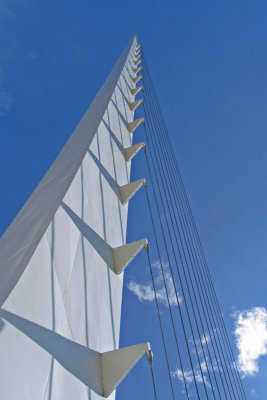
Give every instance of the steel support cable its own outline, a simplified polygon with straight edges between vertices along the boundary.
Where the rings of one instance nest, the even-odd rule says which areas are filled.
[[[225,331],[222,335],[221,331],[220,333],[223,339],[223,345],[225,348],[225,340],[227,344],[227,346],[226,347],[228,351],[226,353],[228,359],[229,359],[228,352],[230,353],[230,357],[232,360],[234,368],[234,376],[235,376],[238,383],[238,386],[241,393],[242,398],[246,398],[243,386],[241,381],[240,376],[237,369],[234,357],[232,350],[227,333],[227,332],[224,325],[224,329]],[[216,319],[217,317],[217,312],[215,311]],[[219,323],[219,330],[221,330],[220,325]],[[224,324],[224,322],[222,319],[222,323]],[[220,317],[221,320],[221,314],[219,317]],[[226,336],[226,339],[223,337]],[[231,364],[230,361],[229,364]]]
[[[222,337],[222,343],[223,347],[227,349],[226,354],[227,359],[229,360],[229,353],[230,355],[230,359],[232,359],[232,361],[227,364],[231,367],[231,371],[233,375],[236,386],[236,380],[237,382],[237,386],[242,398],[246,398],[246,397],[242,383],[238,372],[233,353],[229,340],[225,326],[223,326],[223,328],[224,332],[222,334],[221,330],[221,326],[219,325],[223,324],[224,325],[224,321],[222,320],[221,319],[221,315],[219,315],[219,321],[221,321],[217,324],[219,328],[220,334]],[[215,311],[216,319],[218,319],[217,312],[218,314],[218,312],[215,307]],[[211,299],[213,295],[212,293],[211,297]],[[231,362],[234,364],[232,366]],[[212,302],[214,301],[213,299]],[[226,341],[226,346],[225,344]]]
[[[211,342],[217,365],[219,367],[219,365],[214,346],[212,339],[212,335],[211,335],[205,312],[205,310],[200,292],[197,278],[196,277],[192,261],[190,254],[190,252],[191,251],[192,254],[192,250],[190,244],[191,243],[189,243],[190,251],[186,242],[187,252],[189,253],[190,261],[192,268],[193,273],[197,288],[198,293],[201,303],[202,308],[204,312],[204,316],[210,338],[211,338]],[[214,369],[213,363],[211,358],[208,344],[205,331],[201,317],[201,314],[199,310],[198,305],[195,294],[194,295],[194,296],[200,317],[200,320],[202,328],[203,334],[206,344],[209,356],[211,361],[211,365],[213,372],[216,385],[220,397],[220,395],[216,375]],[[169,193],[170,200],[172,204],[172,208],[175,220],[179,235],[181,241],[181,236],[179,232],[179,229],[177,221],[175,214],[170,192]],[[189,269],[189,276],[191,284],[193,290],[194,292],[194,287],[192,281],[191,275]],[[181,219],[181,216],[175,198],[175,201],[178,211],[179,218]],[[184,237],[186,237],[184,231],[183,227],[182,225],[182,229]],[[223,385],[224,391],[225,393],[225,389],[224,384],[222,378],[221,379]],[[216,341],[217,352],[218,350],[218,346]],[[221,377],[221,373],[219,368],[220,378]],[[201,291],[201,292],[203,296],[202,289]],[[163,167],[161,169],[164,171]],[[194,265],[195,263],[195,258],[194,260]],[[168,174],[168,169],[167,172]],[[169,178],[169,173],[168,176]],[[169,180],[170,182],[170,177]],[[170,186],[171,188],[171,183]],[[173,196],[174,198],[174,193]]]
[[[157,393],[156,389],[154,373],[153,368],[153,352],[150,350],[149,349],[146,353],[147,359],[150,366],[151,378],[152,378],[153,388],[155,400],[157,400]],[[150,250],[148,249],[147,249],[148,251]]]
[[[181,222],[181,225],[183,232],[184,237],[187,249],[187,251],[189,254],[190,260],[192,267],[193,272],[195,277],[195,272],[193,268],[193,265],[192,260],[190,254],[190,251],[192,252],[191,245],[189,242],[190,246],[190,250],[189,252],[188,244],[187,243],[188,239],[188,235],[185,235],[183,227]],[[233,388],[232,382],[227,368],[226,370],[227,374],[234,397],[235,397],[235,394]],[[226,379],[227,386],[229,390],[229,394],[230,392],[229,386],[227,381]],[[218,352],[218,349],[217,340],[216,340],[216,344],[217,350]],[[197,287],[198,285],[198,283],[196,279],[195,279],[196,281]],[[224,354],[222,354],[223,356],[224,361],[225,361]],[[220,360],[221,362],[221,358],[219,353]],[[199,293],[200,299],[201,299],[200,293]],[[204,307],[202,305],[202,307],[204,311]],[[206,320],[206,316],[204,312],[204,314]],[[222,362],[222,364],[224,370],[224,366]],[[214,351],[215,355],[217,354]],[[179,209],[178,207],[178,211],[179,213]],[[187,240],[186,242],[186,238],[187,236]],[[194,258],[194,262],[195,264],[195,260]],[[198,287],[198,293],[199,291],[199,289]],[[181,219],[180,215],[179,218]],[[225,364],[226,366],[226,361]],[[225,374],[225,369],[224,372]],[[215,340],[216,338],[215,336]],[[167,160],[167,157],[166,158]],[[164,172],[164,169],[163,170]],[[193,254],[192,255],[193,257]],[[223,384],[223,381],[222,382]]]
[[[153,369],[153,366],[151,362],[150,367],[152,380],[153,386],[153,388],[155,400],[158,400],[157,393],[156,389],[155,380]]]
[[[184,232],[183,224],[181,223],[183,234],[190,260],[191,265],[197,288],[200,300],[201,300],[202,306],[204,313],[205,320],[209,331],[209,334],[212,341],[212,338],[212,337],[210,333],[209,327],[206,316],[205,311],[199,289],[198,283],[193,266],[193,265],[196,266],[195,257],[192,255],[194,259],[194,263],[193,263],[190,255],[190,251],[192,253],[192,250],[191,245],[188,239],[188,235]],[[180,237],[179,229],[175,215],[174,209],[172,203],[172,207],[173,212],[180,239],[181,241],[181,235]],[[173,182],[170,181],[169,173],[168,170],[168,166],[167,168],[167,172],[169,180],[172,193],[173,193],[172,187]],[[176,202],[176,200],[174,194],[173,195],[176,204],[180,220],[181,220],[181,218],[179,210],[180,205],[178,206]],[[216,354],[216,353],[214,349],[213,341],[212,345],[217,364],[219,366]],[[161,152],[164,153],[164,152],[160,143],[161,151],[158,151],[158,145],[157,147],[157,151],[160,155]],[[204,331],[202,320],[201,322],[203,331],[205,339],[206,339],[205,329]],[[193,290],[194,290],[191,277],[189,274],[191,282],[191,283]],[[173,202],[172,201],[171,196],[169,191],[168,189],[170,199],[171,203]],[[165,153],[165,158],[167,161],[168,157]],[[216,383],[217,382],[216,375],[214,375],[215,379]],[[210,356],[210,354],[208,344],[207,347]],[[218,346],[216,341],[217,352],[218,350]],[[187,242],[189,242],[189,246],[190,248],[189,250]],[[214,372],[213,363],[212,365],[213,372]],[[164,174],[164,168],[160,168],[162,169]],[[202,295],[203,295],[203,291],[201,290]],[[211,357],[210,357],[211,361],[212,364],[212,360]],[[224,387],[223,380],[222,382],[222,383]],[[165,179],[167,178],[164,175]],[[189,269],[189,273],[190,275],[190,271]],[[207,340],[206,340],[206,344],[207,344]],[[162,162],[161,165],[162,167]],[[201,316],[200,319],[201,321]],[[220,368],[219,371],[220,373]],[[187,241],[186,240],[187,237]]]
[[[220,399],[221,397],[219,388],[215,372],[215,369],[213,365],[212,358],[210,352],[207,338],[198,304],[191,275],[188,266],[187,261],[186,261],[189,277],[196,305],[198,312],[204,338],[210,360],[215,382]],[[167,189],[171,204],[172,212],[175,220],[176,226],[181,243],[182,242],[177,220],[175,214],[174,208],[170,192],[167,184]],[[205,318],[206,324],[208,327],[209,334],[211,338],[211,336],[204,309],[204,308],[197,281],[195,276],[194,269],[192,268],[197,286],[198,292]],[[205,359],[210,380],[212,385],[212,382],[207,361],[205,355],[201,339],[201,344],[204,355],[204,359]],[[166,179],[166,174],[165,176],[163,165],[159,156],[160,162],[160,170],[163,170],[164,179]],[[178,246],[177,239],[174,226],[173,228],[176,239],[177,246]],[[179,218],[181,218],[180,215],[179,208],[177,207]],[[171,186],[168,170],[167,169],[168,178]],[[156,144],[157,149],[157,153],[161,154],[160,153]],[[215,398],[215,392],[212,386],[214,396]],[[186,258],[185,253],[183,248],[184,257]],[[193,268],[192,260],[190,261]],[[145,99],[145,105],[147,102]],[[189,251],[188,247],[187,249],[188,253]],[[162,182],[164,182],[163,180],[162,178]],[[214,350],[215,356],[216,354]],[[174,198],[174,193],[173,196]]]
[[[241,381],[240,376],[238,372],[233,353],[229,340],[227,332],[224,325],[224,330],[226,331],[222,334],[221,332],[221,335],[223,339],[223,345],[225,348],[225,340],[227,344],[227,346],[226,347],[228,351],[226,353],[228,359],[229,359],[228,352],[230,353],[230,357],[232,360],[234,368],[234,376],[235,376],[238,383],[238,387],[240,388],[241,386],[241,396],[244,398],[246,398],[243,386]],[[217,320],[217,311],[215,311],[216,318]],[[219,326],[219,330],[221,330],[220,326],[221,322],[220,322]],[[219,319],[221,319],[221,315],[220,314]],[[224,324],[224,322],[222,319],[222,323]],[[224,336],[226,336],[226,339],[224,339]],[[212,297],[214,295],[211,295],[211,299]],[[229,361],[229,365],[231,364]]]
[[[175,261],[177,271],[184,301],[187,314],[191,332],[196,353],[200,370],[205,391],[207,399],[209,399],[204,376],[200,360],[199,355],[198,349],[196,343],[194,332],[186,299],[184,290],[180,273],[177,259],[170,231],[169,225],[167,219],[166,220],[167,229]],[[153,154],[151,150],[150,143],[148,136],[147,131],[145,126],[146,139],[150,153],[152,163],[153,167],[154,175],[156,179],[158,190],[160,197],[162,205],[164,215],[167,215],[166,212],[159,183],[153,158]],[[170,259],[167,247],[167,242],[165,246],[166,247],[166,251],[168,258],[169,265],[171,266]],[[194,376],[196,380],[194,369],[192,368]],[[162,233],[164,231],[162,225]],[[173,281],[173,282],[175,286],[175,281]],[[166,242],[166,238],[164,241]],[[160,218],[160,211],[159,214]],[[165,233],[164,236],[165,239]]]
[[[238,373],[237,375],[236,366],[235,364],[235,370],[234,368],[235,376],[237,376],[238,384],[240,389],[240,381],[239,383],[240,377]],[[233,358],[234,361],[234,358],[233,353],[230,358]],[[161,112],[159,106],[158,104],[158,107],[161,114]],[[171,148],[171,152],[173,153],[173,151]],[[228,353],[226,353],[227,355],[228,358]],[[244,393],[244,390],[241,391]],[[164,121],[163,122],[164,124]]]
[[[150,272],[153,289],[155,300],[156,306],[159,322],[162,339],[164,351],[167,367],[171,390],[173,399],[175,400],[175,396],[174,391],[171,375],[170,366],[167,351],[166,342],[163,329],[162,321],[160,315],[159,307],[157,297],[154,279],[149,253],[149,249],[147,247],[147,254]],[[149,360],[150,367],[153,386],[153,388],[155,400],[157,400],[157,395],[154,375],[152,361],[150,362]],[[166,287],[166,291],[168,302],[169,304],[169,299],[167,289]],[[178,342],[177,337],[175,332],[175,336],[177,341],[177,345],[178,347]],[[131,54],[130,53],[131,60],[133,63],[133,59]],[[178,349],[178,353],[180,356],[179,347]],[[164,284],[165,282],[165,275],[164,277]],[[127,69],[128,73],[129,73],[128,67]],[[132,67],[131,62],[130,65]],[[146,189],[146,193],[147,195],[147,191]]]
[[[233,363],[233,369],[237,378],[236,377],[241,392],[241,396],[245,399],[246,399],[246,395],[244,389],[238,369],[236,363],[235,359],[227,331],[225,325],[220,307],[211,277],[209,271],[208,266],[204,266],[206,267],[207,280],[209,283],[211,289],[210,289],[215,300],[215,308],[217,311],[218,317],[216,314],[216,318],[218,322],[219,329],[221,330],[221,326],[222,328],[223,334],[221,334],[223,338],[224,344],[224,346],[226,342],[226,348],[227,348]]]
[[[233,368],[240,391],[243,398],[246,399],[246,395],[243,386],[238,369],[236,364],[235,359],[233,352],[228,335],[222,315],[215,289],[213,283],[209,270],[203,251],[201,243],[201,250],[199,250],[199,242],[200,240],[195,226],[192,228],[196,231],[195,236],[198,236],[197,244],[198,252],[202,253],[202,256],[199,256],[205,261],[202,261],[204,266],[203,269],[205,273],[202,274],[207,275],[206,280],[208,282],[207,287],[208,285],[208,291],[212,294],[210,294],[213,307],[221,337],[222,337],[223,341],[223,345],[227,350],[226,354],[229,361],[229,354],[232,361],[228,363],[230,364],[233,363]],[[192,214],[191,208],[190,210],[191,214]],[[193,216],[190,217],[193,218]]]
[[[160,326],[161,333],[163,344],[165,356],[168,372],[170,383],[172,395],[173,399],[175,400],[175,397],[173,385],[171,374],[169,361],[167,351],[166,342],[164,334],[162,322],[161,318],[160,313],[157,296],[156,291],[154,278],[153,274],[151,261],[150,258],[149,251],[147,248],[147,255],[149,267],[151,278],[153,289],[155,300],[158,317]],[[153,377],[154,379],[154,375],[153,373]]]
[[[189,400],[189,395],[185,377],[183,365],[180,351],[178,341],[175,325],[173,315],[171,308],[168,291],[166,281],[165,275],[162,262],[162,259],[159,248],[159,243],[157,237],[156,230],[153,218],[152,210],[151,205],[147,191],[147,185],[146,188],[146,195],[149,212],[155,240],[158,255],[160,262],[160,266],[162,275],[167,298],[168,306],[170,313],[170,314],[172,325],[173,330],[178,354],[180,366],[182,372],[183,380],[186,392],[187,399]],[[177,303],[179,299],[177,293],[176,291]]]
[[[185,277],[187,289],[189,294],[191,304],[199,337],[199,341],[202,351],[204,357],[204,361],[210,381],[211,386],[214,398],[216,397],[210,373],[209,367],[205,353],[204,347],[202,341],[200,332],[197,319],[195,312],[191,295],[186,275],[184,267],[183,268],[183,272]],[[167,202],[167,206],[169,214],[171,215],[169,204],[165,189],[164,179],[162,179],[161,171],[162,169],[165,178],[166,178],[163,166],[160,159],[160,166],[156,155],[156,161],[160,176],[165,197]],[[201,325],[203,334],[205,338],[207,345],[207,341],[205,332],[196,297],[190,273],[187,265],[187,271],[188,269],[192,289],[195,302],[196,306],[198,312]],[[183,264],[178,242],[172,217],[171,219],[172,226],[175,237],[176,244],[180,257],[181,263]],[[154,140],[151,134],[151,140],[153,148],[154,153],[157,154],[156,150],[154,146]],[[187,264],[186,256],[183,248],[183,253],[186,263]],[[212,363],[212,361],[209,350],[207,346],[208,353]],[[178,228],[179,237],[181,242],[180,232]],[[213,369],[213,363],[212,368],[215,377],[214,367]],[[146,111],[146,119],[148,119]],[[145,104],[147,104],[147,101],[145,101]],[[151,124],[150,116],[149,119]],[[177,220],[176,223],[177,225]],[[216,381],[216,376],[215,379]]]
[[[183,318],[179,301],[178,294],[176,286],[170,259],[168,248],[164,231],[158,203],[153,182],[151,170],[147,156],[145,152],[147,166],[152,189],[157,211],[158,216],[160,224],[164,245],[168,261],[171,274],[172,281],[174,288],[180,318],[183,332],[186,344],[187,351],[193,376],[194,384],[198,398],[200,400],[199,390],[198,389],[196,377],[194,369],[191,355],[187,336],[184,322]]]
[[[229,361],[229,365],[233,362],[233,368],[235,375],[239,388],[241,395],[246,400],[246,395],[244,389],[238,369],[236,363],[235,359],[229,338],[222,315],[216,292],[213,283],[209,269],[207,263],[200,240],[194,220],[190,206],[186,193],[184,188],[186,199],[186,203],[188,204],[187,208],[189,209],[191,216],[188,217],[193,221],[193,228],[194,234],[197,239],[195,239],[197,244],[198,251],[201,255],[199,256],[202,258],[204,267],[203,266],[204,272],[207,276],[206,280],[208,283],[208,291],[212,294],[210,294],[212,301],[213,306],[217,322],[217,326],[219,327],[220,334],[223,340],[223,345],[227,350],[226,354],[228,359],[229,360],[229,353],[230,355],[231,362]]]

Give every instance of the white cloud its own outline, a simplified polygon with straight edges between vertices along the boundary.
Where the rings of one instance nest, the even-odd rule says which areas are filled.
[[[131,280],[127,286],[130,291],[137,296],[138,300],[142,302],[145,301],[151,302],[154,301],[154,293],[152,283],[145,283],[145,284],[134,282],[136,281]],[[152,266],[155,272],[154,275],[155,275],[154,280],[155,280],[156,292],[158,301],[162,303],[168,307],[168,303],[164,284],[160,267],[160,263],[161,262],[157,261],[152,264]],[[177,300],[175,291],[171,275],[169,271],[167,271],[168,264],[164,263],[163,266],[165,277],[166,284],[168,292],[169,297],[170,305],[173,306],[177,305]],[[180,305],[183,299],[178,292],[178,299]]]
[[[183,374],[181,369],[177,368],[172,374],[173,377],[177,377],[180,382],[184,382],[184,378],[185,378],[186,384],[191,384],[194,380],[194,378],[192,370],[184,370],[184,377],[183,379]],[[203,382],[201,374],[200,369],[194,369],[196,382],[198,383],[202,383]],[[209,384],[205,375],[204,376],[205,383],[208,387],[209,385]]]
[[[253,375],[258,372],[258,359],[262,356],[267,354],[267,310],[263,307],[257,307],[241,312],[235,312],[233,315],[235,319],[235,330],[234,332],[239,353],[238,358],[238,365],[240,370],[244,376]]]

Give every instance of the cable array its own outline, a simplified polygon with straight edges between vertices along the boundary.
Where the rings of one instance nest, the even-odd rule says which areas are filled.
[[[176,382],[170,359],[170,352],[174,350],[169,350],[158,302],[154,274],[150,257],[148,252],[148,261],[161,333],[172,396],[181,398],[181,393],[187,398],[244,400],[246,397],[224,322],[210,273],[179,169],[151,78],[144,54],[140,47],[139,54],[143,59],[137,63],[142,64],[143,95],[144,104],[145,136],[147,149],[145,156],[149,179],[146,189],[146,200],[155,242],[149,246],[155,246],[160,268],[161,275],[166,296],[171,328],[176,349],[179,379],[182,383],[182,390]],[[166,282],[166,272],[171,277],[172,289],[175,294],[177,306],[172,307],[170,300],[170,289]],[[154,391],[156,397],[154,375],[153,379]]]

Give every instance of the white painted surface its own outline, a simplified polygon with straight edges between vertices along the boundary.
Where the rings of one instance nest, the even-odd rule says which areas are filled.
[[[118,348],[120,326],[123,274],[116,276],[107,265],[110,246],[114,248],[125,244],[126,236],[128,203],[122,207],[115,188],[129,183],[130,165],[125,162],[123,148],[131,147],[132,141],[126,125],[133,120],[133,113],[127,105],[135,100],[128,89],[134,87],[130,74],[134,65],[131,60],[136,42],[135,37],[122,55],[103,87],[62,151],[38,187],[4,235],[0,242],[0,294],[4,309],[21,318],[18,326],[15,319],[5,317],[5,313],[0,314],[0,357],[1,361],[0,388],[1,398],[6,400],[99,399],[98,395],[88,388],[55,360],[42,344],[53,345],[53,338],[47,330],[45,335],[42,327],[98,352],[105,352]],[[108,398],[115,399],[115,392]],[[35,324],[30,328],[29,321]]]

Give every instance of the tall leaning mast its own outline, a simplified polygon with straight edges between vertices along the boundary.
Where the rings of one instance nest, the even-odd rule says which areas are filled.
[[[147,247],[147,240],[143,237],[132,243],[126,243],[128,203],[131,198],[142,186],[146,185],[145,178],[130,183],[131,160],[139,150],[146,148],[144,142],[132,146],[132,134],[144,120],[134,118],[135,109],[144,101],[135,97],[143,88],[137,85],[140,79],[140,45],[135,35],[125,49],[99,92],[68,141],[38,186],[2,237],[0,243],[0,303],[0,341],[1,363],[0,386],[1,398],[7,400],[22,399],[89,399],[94,400],[106,397],[115,400],[115,389],[140,358],[146,354],[150,363],[152,355],[148,342],[120,349],[119,341],[123,278],[123,271],[139,251]]]

